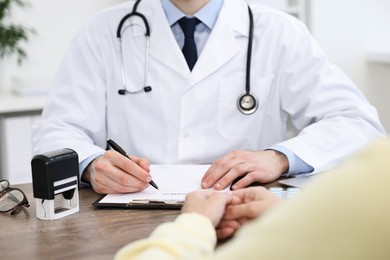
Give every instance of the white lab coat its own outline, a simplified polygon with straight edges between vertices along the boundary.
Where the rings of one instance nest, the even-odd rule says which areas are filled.
[[[385,133],[376,112],[350,80],[337,68],[329,64],[322,51],[301,23],[284,13],[258,6],[253,6],[255,25],[251,72],[251,93],[258,97],[259,109],[253,115],[244,115],[237,110],[237,100],[244,92],[249,19],[246,2],[237,0],[225,0],[217,22],[192,72],[188,68],[184,57],[170,29],[160,2],[153,0],[143,0],[137,9],[149,20],[151,32],[150,66],[148,77],[153,90],[147,93],[119,95],[118,90],[122,88],[120,72],[120,58],[115,34],[120,19],[133,8],[131,1],[101,12],[85,26],[72,42],[56,77],[42,120],[34,126],[33,148],[36,154],[67,147],[73,149],[78,153],[80,161],[105,150],[107,137],[117,141],[130,154],[149,158],[152,163],[165,164],[210,163],[232,150],[262,150],[276,144],[286,147],[318,171],[326,169],[367,144],[374,138]],[[133,19],[133,25],[123,34],[127,89],[136,90],[142,88],[144,77],[144,26],[140,19]],[[288,140],[286,123],[289,116],[296,127],[301,131],[298,136]]]

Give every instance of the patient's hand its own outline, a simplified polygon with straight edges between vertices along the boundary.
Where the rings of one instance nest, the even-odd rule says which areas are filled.
[[[260,216],[282,202],[283,200],[273,194],[263,187],[251,187],[233,191],[233,196],[230,202],[227,206],[225,213],[217,227],[217,235],[219,239],[227,238],[233,236],[238,229],[244,224],[251,220]]]
[[[191,213],[191,212],[200,214],[210,219],[214,227],[216,227],[220,221],[225,211],[226,206],[232,198],[232,191],[224,191],[204,190],[200,190],[189,193],[186,197],[185,203],[182,208],[182,213]]]

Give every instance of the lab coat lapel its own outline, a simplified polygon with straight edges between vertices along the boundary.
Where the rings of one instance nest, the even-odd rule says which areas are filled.
[[[192,72],[190,82],[191,80],[191,86],[204,79],[222,67],[227,63],[240,52],[240,48],[237,41],[237,37],[248,36],[249,27],[249,21],[247,13],[247,6],[245,2],[237,1],[225,1],[216,23],[202,52],[198,59],[196,64]]]
[[[198,59],[191,73],[188,67],[184,56],[173,35],[160,2],[153,0],[143,1],[144,5],[139,5],[139,12],[143,13],[147,18],[149,23],[151,32],[150,39],[150,57],[159,60],[162,66],[167,66],[185,78],[189,79],[188,88],[194,85],[198,82],[206,78],[223,66],[236,55],[241,51],[237,42],[237,36],[248,36],[248,27],[249,21],[248,17],[247,6],[244,1],[225,1],[216,23],[203,50]],[[144,48],[141,44],[140,51]]]
[[[173,35],[172,31],[167,20],[163,9],[161,5],[160,1],[153,0],[151,1],[145,1],[145,3],[148,3],[148,6],[145,5],[143,12],[147,15],[147,18],[150,24],[151,35],[150,36],[150,57],[158,60],[161,62],[161,66],[166,66],[170,68],[178,73],[183,77],[188,78],[190,74],[186,61],[178,44],[176,40]]]

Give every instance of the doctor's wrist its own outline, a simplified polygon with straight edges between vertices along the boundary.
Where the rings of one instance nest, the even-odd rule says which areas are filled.
[[[279,177],[289,172],[289,161],[287,156],[283,153],[279,151],[271,149],[265,151],[273,152],[273,156],[274,158],[275,164],[274,164]]]
[[[91,176],[93,171],[95,171],[95,165],[96,161],[102,156],[99,156],[97,157],[91,161],[88,165],[84,170],[81,176],[81,180],[82,182],[91,183]]]

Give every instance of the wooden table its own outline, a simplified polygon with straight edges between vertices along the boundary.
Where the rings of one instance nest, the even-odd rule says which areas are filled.
[[[146,237],[161,223],[171,221],[179,214],[180,210],[146,210],[98,209],[90,205],[100,196],[89,188],[80,188],[80,212],[57,220],[41,220],[36,217],[35,201],[33,197],[31,184],[14,185],[25,192],[31,206],[13,216],[6,214],[0,214],[0,259],[112,259],[115,253],[123,246],[133,241]]]
[[[32,191],[32,184],[13,185],[13,186],[22,189],[25,193],[30,203],[30,207],[23,210],[16,215],[0,214],[0,259],[97,259],[112,259],[115,253],[123,246],[133,241],[148,237],[153,230],[161,223],[172,221],[179,215],[180,210],[156,210],[100,209],[93,207],[92,203],[100,197],[90,188],[80,188],[80,211],[64,218],[55,220],[41,220],[36,217],[36,209]],[[276,182],[265,185],[265,187],[287,187]]]

